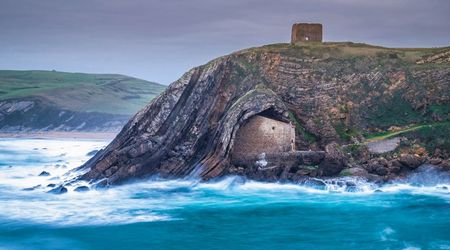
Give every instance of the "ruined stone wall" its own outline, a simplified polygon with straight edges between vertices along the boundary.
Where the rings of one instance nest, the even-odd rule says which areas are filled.
[[[247,155],[254,155],[263,153],[270,154],[272,153],[289,152],[294,150],[295,134],[295,127],[289,123],[284,122],[258,115],[257,115],[249,119],[249,121],[237,131],[232,153],[232,158],[240,158]]]
[[[291,43],[294,44],[298,43],[315,42],[322,42],[322,24],[297,23],[292,26]]]

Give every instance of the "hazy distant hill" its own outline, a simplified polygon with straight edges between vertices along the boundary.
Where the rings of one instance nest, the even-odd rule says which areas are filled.
[[[21,131],[46,131],[50,130],[65,131],[117,131],[127,121],[130,116],[136,112],[157,95],[164,90],[165,86],[155,83],[127,76],[115,74],[95,74],[73,73],[50,71],[22,71],[0,70],[0,131],[8,131],[12,132]]]

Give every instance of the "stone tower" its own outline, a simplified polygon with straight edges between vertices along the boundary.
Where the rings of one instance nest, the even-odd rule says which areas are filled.
[[[294,44],[312,42],[322,42],[322,24],[314,23],[297,23],[292,25],[291,43]]]

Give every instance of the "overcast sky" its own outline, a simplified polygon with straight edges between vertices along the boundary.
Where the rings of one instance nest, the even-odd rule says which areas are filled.
[[[270,1],[254,0],[0,0],[0,69],[36,69],[96,73],[119,73],[167,84],[179,78],[183,72],[217,57],[244,48],[279,42],[289,42],[292,22],[319,22],[324,24],[324,41],[353,41],[393,47],[430,47],[450,45],[450,0],[274,0]]]

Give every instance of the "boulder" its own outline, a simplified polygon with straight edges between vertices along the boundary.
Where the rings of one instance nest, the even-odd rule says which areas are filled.
[[[41,185],[37,185],[32,187],[21,189],[24,191],[32,191],[40,187],[41,187]]]
[[[351,181],[347,181],[345,184],[345,191],[348,192],[357,192],[359,190],[356,183],[355,183]]]
[[[402,165],[412,170],[418,168],[423,162],[422,158],[418,156],[407,154],[403,154],[405,155],[401,155],[401,156],[398,160]]]
[[[73,190],[76,192],[85,192],[90,190],[89,187],[85,186],[79,186]]]
[[[324,190],[326,188],[326,184],[323,180],[314,178],[307,178],[303,183],[303,185],[315,188],[315,189],[319,189]]]
[[[62,194],[67,192],[68,191],[67,188],[66,188],[62,185],[61,185],[57,187],[53,189],[52,189],[46,193],[57,194]]]
[[[359,167],[350,167],[352,168],[348,168],[341,171],[339,175],[342,176],[356,176],[360,177],[367,178],[368,174],[367,170],[363,168]]]
[[[368,174],[367,179],[368,181],[376,183],[384,183],[384,181],[383,177],[380,176],[375,174]]]
[[[384,175],[388,174],[388,172],[387,168],[381,165],[379,166],[375,169],[376,174],[380,175],[381,176],[386,176]]]
[[[323,176],[335,176],[339,174],[345,167],[345,158],[344,154],[340,149],[338,144],[336,143],[331,143],[325,147],[326,154],[325,159],[321,162],[319,166],[319,170]]]
[[[50,173],[46,171],[42,171],[39,175],[40,176],[50,176]]]
[[[389,163],[388,168],[390,173],[397,174],[401,172],[402,168],[402,164],[397,160],[394,160]]]

